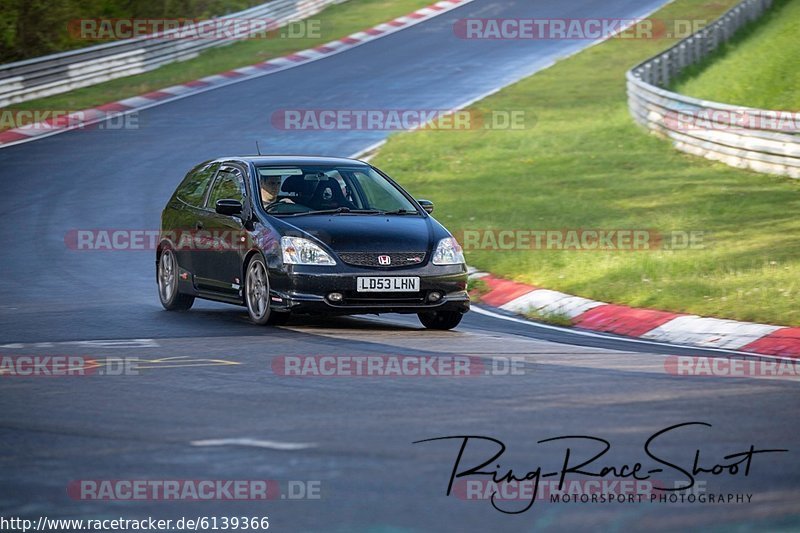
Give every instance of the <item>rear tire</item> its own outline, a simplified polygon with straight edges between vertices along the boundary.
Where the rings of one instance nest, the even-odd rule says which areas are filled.
[[[191,308],[195,300],[194,296],[180,293],[178,289],[178,267],[177,260],[174,253],[171,249],[167,248],[160,254],[157,269],[157,282],[160,302],[165,309],[169,311],[184,311]]]
[[[463,317],[462,313],[455,311],[433,311],[431,312],[426,312],[418,313],[418,317],[423,326],[429,329],[444,330],[449,330],[454,328],[459,325]]]

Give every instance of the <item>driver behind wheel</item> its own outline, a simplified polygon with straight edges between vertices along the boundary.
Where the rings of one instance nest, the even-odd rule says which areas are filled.
[[[262,176],[260,180],[260,192],[263,205],[266,206],[276,201],[277,201],[282,179],[281,175],[272,175],[268,176]]]

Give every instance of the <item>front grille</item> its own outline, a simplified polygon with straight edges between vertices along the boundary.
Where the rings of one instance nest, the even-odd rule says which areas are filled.
[[[375,267],[386,268],[421,265],[424,262],[426,254],[422,252],[394,253],[362,252],[351,252],[347,253],[342,253],[338,254],[342,261],[350,265],[366,267]],[[391,261],[389,265],[384,265],[380,263],[379,256],[388,256]]]

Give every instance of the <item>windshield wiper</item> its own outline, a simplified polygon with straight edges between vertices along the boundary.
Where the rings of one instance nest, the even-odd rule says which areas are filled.
[[[324,210],[314,210],[303,212],[294,213],[283,215],[286,216],[317,215],[322,214],[341,214],[345,213],[350,214],[379,214],[383,212],[371,209],[353,209],[346,207],[339,207],[339,208]]]
[[[378,214],[385,215],[402,215],[419,214],[418,211],[414,210],[404,209],[397,209],[399,210],[387,211],[383,211]]]

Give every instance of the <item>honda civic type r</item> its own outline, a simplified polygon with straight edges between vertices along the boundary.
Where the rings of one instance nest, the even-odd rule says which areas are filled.
[[[457,326],[470,305],[467,290],[467,271],[461,247],[453,236],[431,216],[433,203],[415,199],[384,173],[363,161],[342,158],[295,156],[255,156],[224,158],[205,162],[190,170],[162,211],[161,231],[156,253],[157,286],[161,304],[168,310],[189,310],[196,297],[246,306],[250,318],[255,324],[282,323],[292,314],[415,313],[426,328],[449,329]]]

